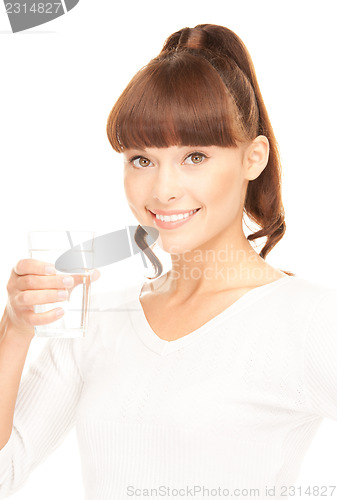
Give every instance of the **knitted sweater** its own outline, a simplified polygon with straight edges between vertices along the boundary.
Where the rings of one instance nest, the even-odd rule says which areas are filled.
[[[13,429],[10,439],[0,451],[0,499],[5,498],[23,486],[31,471],[60,445],[69,431],[76,426],[86,500],[124,500],[134,496],[139,498],[228,496],[284,500],[299,474],[304,455],[324,417],[337,420],[337,290],[297,277],[286,276],[274,282],[252,289],[201,327],[175,341],[163,341],[150,327],[138,298],[144,281],[118,291],[92,294],[89,331],[83,339],[50,339],[22,379],[16,404]]]

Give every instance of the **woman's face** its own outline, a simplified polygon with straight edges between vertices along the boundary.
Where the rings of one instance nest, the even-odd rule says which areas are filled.
[[[242,220],[244,199],[248,183],[243,166],[244,145],[234,148],[214,146],[174,146],[163,148],[128,149],[123,152],[124,164],[124,184],[126,196],[131,210],[141,225],[155,227],[159,232],[158,243],[163,250],[169,253],[181,253],[198,248],[214,248],[217,243],[228,241],[235,243],[236,239],[242,238]],[[152,213],[178,211],[181,215],[194,209],[199,209],[195,214],[185,219],[182,225],[180,219],[175,223],[157,221]]]

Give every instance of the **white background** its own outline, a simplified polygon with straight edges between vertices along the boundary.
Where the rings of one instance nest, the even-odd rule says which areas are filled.
[[[335,254],[336,116],[336,10],[334,1],[212,1],[146,1],[80,0],[79,5],[67,14],[47,24],[22,33],[12,34],[2,3],[0,14],[1,81],[0,86],[1,187],[0,202],[1,219],[0,300],[1,312],[6,304],[6,286],[11,269],[18,260],[27,256],[26,231],[61,229],[93,230],[100,235],[137,223],[124,198],[122,160],[111,148],[105,133],[107,116],[115,101],[135,72],[161,51],[165,38],[178,29],[203,23],[226,25],[241,37],[252,56],[260,86],[281,152],[283,167],[283,198],[286,214],[287,231],[284,237],[265,259],[273,266],[319,283],[336,286]],[[65,499],[84,498],[75,430],[52,455],[34,471],[22,489],[13,495],[12,499]],[[337,422],[325,419],[305,457],[297,486],[332,485],[337,483]],[[120,286],[152,271],[143,267],[140,255],[121,263],[101,268],[102,278],[92,286],[97,291]],[[24,371],[43,346],[43,339],[33,339]],[[159,252],[160,258],[168,263],[166,256]]]

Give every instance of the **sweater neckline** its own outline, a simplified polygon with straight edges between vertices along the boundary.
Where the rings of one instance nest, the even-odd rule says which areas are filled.
[[[273,291],[283,284],[287,283],[294,276],[286,275],[269,283],[253,288],[246,292],[229,306],[200,327],[193,331],[178,339],[170,341],[160,338],[153,330],[148,321],[142,306],[140,299],[145,283],[144,281],[136,285],[136,297],[133,301],[133,307],[129,311],[131,313],[131,322],[135,331],[146,346],[146,347],[160,355],[164,356],[188,345],[226,319],[236,314],[256,300]]]

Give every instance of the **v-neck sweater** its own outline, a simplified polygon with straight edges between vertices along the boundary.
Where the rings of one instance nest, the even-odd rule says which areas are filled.
[[[299,475],[304,456],[323,418],[337,419],[337,290],[299,277],[285,276],[274,282],[252,289],[199,328],[175,341],[160,339],[148,322],[139,299],[144,281],[117,291],[92,294],[90,305],[89,330],[83,339],[49,339],[21,381],[15,408],[13,429],[9,441],[0,451],[0,499],[5,498],[23,486],[31,471],[60,445],[69,431],[75,426],[82,465],[85,500],[124,500],[133,496],[143,498],[228,496],[284,500]]]

